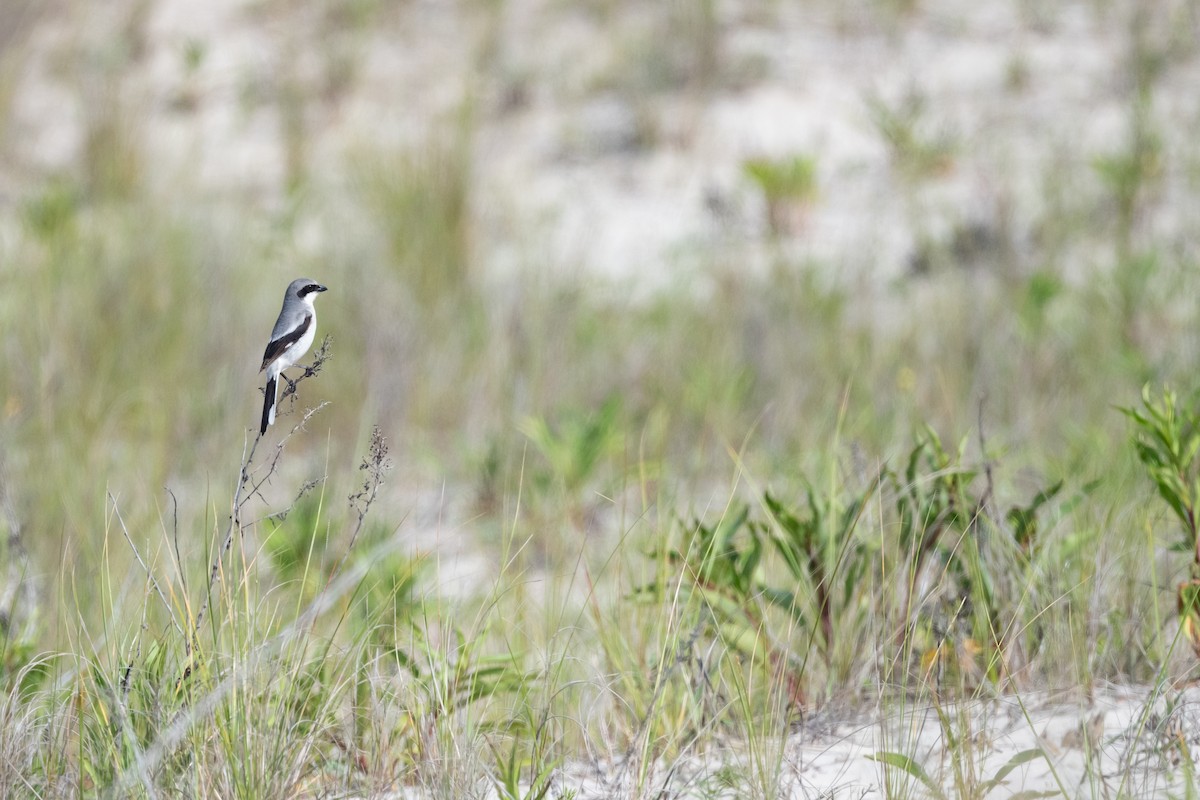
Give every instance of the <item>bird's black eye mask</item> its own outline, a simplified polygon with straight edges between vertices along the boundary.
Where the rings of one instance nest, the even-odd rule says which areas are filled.
[[[326,291],[326,287],[318,284],[313,283],[305,286],[299,291],[298,296],[303,297],[314,292],[322,292]]]

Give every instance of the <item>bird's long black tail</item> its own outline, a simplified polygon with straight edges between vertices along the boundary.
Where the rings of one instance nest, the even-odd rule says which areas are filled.
[[[260,431],[260,436],[265,434],[269,426],[273,423],[274,417],[274,407],[276,402],[277,388],[277,378],[274,376],[270,376],[267,381],[265,389],[264,403]]]

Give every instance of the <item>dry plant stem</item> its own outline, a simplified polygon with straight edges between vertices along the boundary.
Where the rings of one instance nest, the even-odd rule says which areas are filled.
[[[243,531],[242,510],[251,497],[260,496],[260,489],[276,472],[286,443],[316,414],[328,404],[322,403],[306,411],[301,419],[276,445],[272,458],[258,469],[266,469],[261,478],[254,479],[256,470],[251,469],[258,446],[264,437],[262,433],[257,434],[249,447],[249,452],[244,451],[232,505],[231,517],[221,546],[213,558],[205,597],[191,627],[191,636],[185,636],[186,653],[190,657],[194,649],[195,639],[206,614],[223,559],[230,547],[235,533]],[[285,378],[287,386],[278,400],[278,404],[295,395],[300,382],[319,373],[328,358],[332,338],[327,335],[315,352],[312,365],[304,367],[305,372],[294,380]],[[185,678],[190,672],[190,663],[185,672]]]
[[[183,596],[188,598],[187,582],[179,547],[178,532],[179,527],[178,522],[178,502],[176,496],[167,486],[163,488],[170,496],[172,500],[172,517],[173,521],[172,526],[172,537],[174,548],[175,562],[175,566],[183,591]]]
[[[116,498],[109,492],[108,497],[123,534],[137,560],[145,572],[150,583],[171,619],[174,625],[182,637],[187,638],[175,615],[171,613],[171,607],[153,573],[139,552],[130,535],[119,509]]]
[[[387,442],[378,425],[373,427],[367,456],[358,468],[367,473],[360,491],[349,496],[348,501],[357,518],[349,541],[339,560],[330,573],[321,594],[327,592],[341,572],[357,540],[368,512],[376,497],[384,475],[392,466],[392,462],[387,458],[388,450]],[[315,625],[316,614],[308,621]]]
[[[194,643],[194,639],[206,615],[213,588],[219,576],[223,559],[231,546],[234,535],[243,531],[242,512],[247,502],[254,496],[260,496],[260,489],[276,472],[286,444],[292,436],[302,429],[311,418],[329,404],[322,404],[307,410],[301,420],[276,445],[271,459],[258,469],[266,469],[261,478],[254,479],[255,471],[250,469],[262,435],[256,436],[242,462],[239,480],[233,500],[231,517],[221,546],[214,557],[210,572],[206,596],[192,624],[192,636],[187,638],[187,651],[190,656]]]
[[[277,401],[277,405],[281,405],[286,400],[296,394],[300,382],[307,378],[315,376],[320,372],[324,364],[330,357],[330,350],[333,338],[327,334],[313,354],[313,361],[310,366],[300,365],[293,366],[303,369],[304,373],[296,378],[292,379],[281,373],[280,377],[285,381],[285,387]]]
[[[207,611],[213,587],[220,571],[221,563],[226,552],[230,548],[235,530],[240,530],[240,510],[243,502],[243,495],[249,480],[249,469],[262,436],[260,433],[250,446],[249,453],[244,453],[240,468],[239,479],[234,498],[232,516],[222,544],[215,555],[212,564],[205,597],[192,623],[190,636],[185,636],[185,648],[187,656],[191,657],[196,637]],[[190,674],[191,664],[189,663],[185,671],[185,677]]]
[[[981,513],[986,513],[991,503],[994,493],[993,462],[988,456],[987,441],[984,426],[984,405],[986,401],[986,396],[981,396],[978,403],[977,422],[978,443],[980,450],[980,456],[983,462],[984,472],[986,482],[985,489],[979,503]]]
[[[348,497],[348,502],[356,514],[356,522],[346,549],[330,577],[330,582],[339,573],[346,559],[353,548],[371,506],[376,498],[385,473],[391,469],[392,463],[388,457],[388,444],[378,425],[373,427],[367,456],[358,469],[367,473],[360,491]]]
[[[295,497],[287,507],[272,512],[257,518],[248,524],[252,526],[257,526],[269,520],[275,520],[283,522],[299,502],[315,488],[325,482],[328,476],[324,475],[318,478],[306,481],[297,492]]]

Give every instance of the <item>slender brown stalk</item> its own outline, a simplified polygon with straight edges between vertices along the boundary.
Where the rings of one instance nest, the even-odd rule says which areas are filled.
[[[220,547],[214,554],[204,599],[191,625],[190,635],[184,637],[188,662],[183,678],[190,676],[197,635],[207,613],[214,587],[220,574],[224,557],[231,547],[234,536],[243,532],[243,510],[251,498],[261,496],[260,489],[276,474],[286,443],[328,404],[322,403],[317,406],[306,410],[299,421],[275,446],[270,459],[255,468],[254,461],[264,434],[258,433],[244,450],[231,507],[230,518]],[[286,385],[279,399],[279,404],[296,394],[298,386],[305,379],[317,375],[330,356],[331,337],[326,336],[314,354],[313,365],[304,367],[304,373],[295,379],[285,379]]]

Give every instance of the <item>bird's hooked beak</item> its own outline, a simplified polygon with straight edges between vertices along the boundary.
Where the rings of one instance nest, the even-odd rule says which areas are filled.
[[[315,290],[319,292],[323,292],[327,291],[327,287],[323,285],[318,284],[315,286]]]

